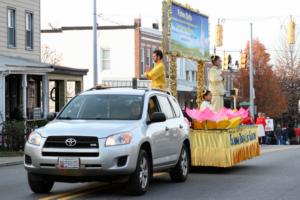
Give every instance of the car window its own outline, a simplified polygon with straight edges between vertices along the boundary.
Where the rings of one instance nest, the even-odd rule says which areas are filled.
[[[59,119],[75,119],[98,120],[136,120],[140,119],[142,115],[143,101],[143,96],[135,95],[106,95],[102,94],[100,95],[80,95],[70,102],[62,112],[58,118]]]
[[[181,115],[181,110],[176,99],[173,97],[169,97],[169,99],[174,110],[176,117],[180,117]]]
[[[156,96],[154,96],[149,99],[148,110],[147,121],[150,121],[150,116],[155,112],[160,112],[160,110],[158,102]]]
[[[82,108],[84,103],[84,99],[82,98],[74,98],[68,105],[64,110],[64,115],[61,116],[61,118],[70,118],[68,117],[73,116],[78,117],[79,113]]]
[[[162,111],[166,116],[167,119],[173,118],[174,116],[174,114],[172,108],[168,99],[166,98],[168,97],[163,96],[159,96],[157,97]]]

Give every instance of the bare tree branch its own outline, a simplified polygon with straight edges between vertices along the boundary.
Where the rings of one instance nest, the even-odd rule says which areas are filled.
[[[57,65],[61,64],[61,63],[63,59],[62,54],[57,52],[56,50],[52,50],[49,46],[45,45],[43,47],[42,45],[41,52],[41,61],[45,63],[54,64],[52,65]]]

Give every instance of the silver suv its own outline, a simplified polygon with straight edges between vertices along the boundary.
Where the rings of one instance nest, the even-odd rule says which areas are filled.
[[[24,164],[28,174],[29,185],[34,193],[46,193],[52,189],[54,182],[112,181],[122,178],[128,178],[128,190],[133,194],[141,195],[145,193],[149,186],[149,182],[154,172],[168,171],[172,180],[178,182],[183,182],[188,178],[190,156],[189,129],[188,125],[175,98],[161,91],[142,89],[120,88],[107,88],[105,89],[96,89],[84,92],[72,99],[57,116],[52,115],[51,122],[44,127],[38,129],[31,133],[25,147],[25,159]]]

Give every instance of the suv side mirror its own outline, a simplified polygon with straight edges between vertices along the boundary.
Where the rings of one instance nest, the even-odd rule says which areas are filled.
[[[151,123],[155,123],[162,122],[166,121],[166,117],[164,113],[160,112],[154,112],[151,117],[150,120]]]
[[[53,113],[48,113],[47,118],[48,121],[51,121],[55,119],[57,115],[54,111]]]

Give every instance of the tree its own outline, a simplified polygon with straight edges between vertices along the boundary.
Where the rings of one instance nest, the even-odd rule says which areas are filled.
[[[41,52],[41,61],[45,63],[54,64],[52,65],[57,65],[61,64],[62,60],[62,54],[57,52],[56,50],[52,50],[49,46],[45,45],[43,47],[42,45]]]
[[[300,46],[300,41],[296,39],[296,44],[292,45],[287,43],[287,32],[288,31],[284,30],[281,35],[280,41],[279,50],[276,56],[275,71],[281,85],[284,94],[287,98],[288,102],[288,109],[286,115],[286,121],[290,123],[296,121],[298,124],[300,120],[299,111],[300,89],[300,56],[299,52]],[[295,34],[298,35],[300,34]]]
[[[275,118],[279,118],[286,111],[287,107],[287,103],[286,99],[282,93],[280,85],[278,80],[272,69],[272,66],[268,64],[270,60],[270,56],[265,50],[265,46],[257,39],[253,41],[253,53],[254,69],[255,73],[254,77],[255,99],[255,104],[257,107],[257,111],[265,113],[269,116]],[[246,63],[246,68],[239,71],[238,77],[236,81],[236,87],[239,88],[241,101],[249,101],[250,97],[249,86],[249,60]],[[246,47],[245,52],[249,58],[249,42]]]

